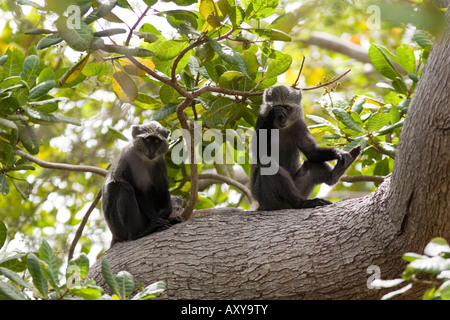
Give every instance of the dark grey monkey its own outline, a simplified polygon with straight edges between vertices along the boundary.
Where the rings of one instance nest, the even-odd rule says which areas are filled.
[[[168,149],[168,138],[170,131],[154,120],[146,124],[132,126],[132,140],[121,152],[119,156],[114,162],[108,172],[103,188],[102,210],[109,228],[113,236],[111,244],[122,241],[133,240],[143,237],[153,232],[169,228],[171,225],[182,221],[181,217],[175,218],[169,218],[172,212],[172,208],[169,190],[169,184],[164,156]]]
[[[320,147],[309,131],[304,121],[303,109],[301,105],[302,95],[301,91],[289,86],[279,86],[265,90],[263,100],[255,127],[252,145],[253,157],[256,157],[256,163],[251,166],[251,190],[254,197],[258,200],[261,210],[271,210],[297,208],[310,208],[330,204],[328,200],[316,198],[307,199],[315,185],[322,183],[330,185],[335,184],[362,151],[359,145],[349,152],[345,152],[335,148]],[[271,129],[278,129],[279,139],[274,146],[271,142]],[[268,165],[275,165],[279,169],[273,174],[263,174]],[[274,158],[271,148],[278,147],[278,159]],[[301,166],[300,159],[300,150],[307,159]],[[335,167],[325,161],[338,160]],[[267,131],[267,139],[264,138]]]

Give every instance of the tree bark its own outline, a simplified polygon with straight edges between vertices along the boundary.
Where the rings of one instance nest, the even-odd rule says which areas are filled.
[[[434,237],[439,236],[450,240],[449,180],[450,154],[449,136],[450,128],[450,43],[448,30],[436,40],[409,108],[401,136],[392,177],[383,182],[374,193],[361,198],[346,200],[322,208],[263,212],[247,212],[235,209],[216,209],[196,212],[194,219],[138,240],[116,244],[102,256],[108,260],[113,271],[126,270],[134,276],[137,283],[149,284],[158,280],[165,280],[168,288],[160,298],[173,299],[365,299],[378,298],[387,291],[368,289],[368,266],[378,266],[383,279],[399,277],[406,264],[400,259],[404,252],[422,252],[425,245]],[[98,260],[91,268],[88,277],[105,287],[101,272],[101,264]],[[406,297],[420,298],[423,292],[410,291]]]

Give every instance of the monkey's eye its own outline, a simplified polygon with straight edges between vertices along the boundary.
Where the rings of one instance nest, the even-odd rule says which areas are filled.
[[[154,143],[158,144],[161,140],[157,138],[155,138],[154,141]]]
[[[285,106],[285,108],[288,112],[289,111],[293,108],[290,106]]]
[[[149,137],[145,138],[145,141],[148,143],[152,142],[151,141],[151,139],[152,138]]]

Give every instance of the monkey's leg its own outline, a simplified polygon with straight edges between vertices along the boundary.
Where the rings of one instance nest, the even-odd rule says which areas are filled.
[[[306,160],[296,173],[294,177],[295,184],[300,194],[303,198],[307,199],[310,194],[316,185],[328,181],[330,176],[333,169],[331,165],[326,162],[311,162]],[[328,200],[317,198],[306,200],[301,206],[301,208],[310,208],[332,204]]]
[[[291,176],[287,170],[280,166],[278,172],[272,175],[262,175],[259,166],[255,166],[252,172],[252,182],[251,186],[253,194],[260,204],[260,210],[273,210],[299,208],[307,199],[303,198],[298,191]]]

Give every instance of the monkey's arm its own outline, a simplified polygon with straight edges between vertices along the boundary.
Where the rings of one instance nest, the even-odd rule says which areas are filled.
[[[333,160],[342,160],[342,155],[346,153],[336,148],[324,147],[320,147],[317,142],[309,131],[306,125],[303,120],[296,123],[293,129],[294,131],[293,136],[298,137],[296,140],[297,142],[297,146],[310,162],[321,162]]]

